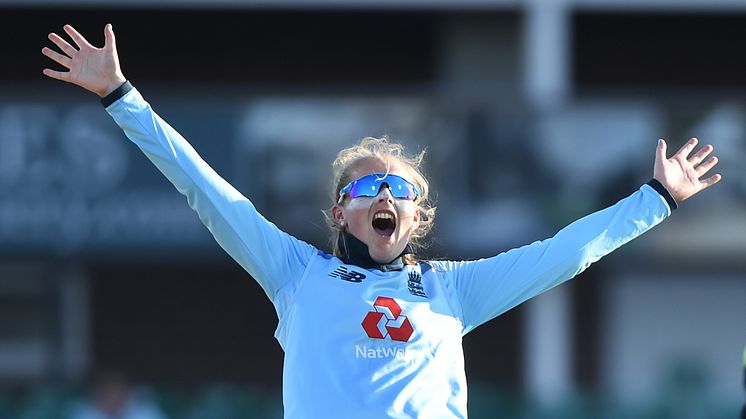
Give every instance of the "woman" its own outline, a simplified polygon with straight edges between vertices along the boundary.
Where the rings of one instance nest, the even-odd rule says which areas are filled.
[[[250,202],[216,174],[175,130],[159,118],[120,71],[112,26],[105,26],[105,47],[95,48],[68,24],[63,28],[78,48],[53,33],[48,37],[64,54],[45,48],[41,52],[70,71],[43,70],[44,75],[80,86],[99,95],[106,109],[127,135],[180,191],[219,243],[260,284],[276,308],[279,321],[276,337],[285,351],[283,382],[285,417],[294,418],[466,417],[466,386],[461,339],[467,332],[522,302],[578,274],[596,260],[662,221],[678,203],[719,181],[720,175],[698,180],[717,163],[709,144],[688,158],[698,142],[693,138],[668,160],[665,141],[660,140],[655,155],[654,179],[615,205],[574,222],[552,238],[479,261],[418,261],[411,245],[428,230],[434,218],[434,209],[427,205],[428,185],[418,168],[421,157],[407,158],[400,146],[383,139],[368,139],[340,153],[333,165],[335,170],[333,202],[327,214],[336,237],[334,254],[328,254],[285,233],[258,214]]]

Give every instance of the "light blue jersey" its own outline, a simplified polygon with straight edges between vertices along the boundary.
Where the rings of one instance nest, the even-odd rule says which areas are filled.
[[[648,184],[613,206],[580,219],[561,230],[553,237],[485,259],[464,262],[438,261],[405,266],[399,270],[366,269],[347,263],[281,231],[257,212],[253,204],[209,167],[182,136],[155,114],[147,102],[133,88],[106,108],[125,133],[177,188],[223,248],[260,284],[276,308],[279,322],[275,336],[285,352],[283,379],[285,418],[464,418],[468,415],[462,336],[481,324],[580,273],[592,263],[662,221],[672,212],[664,197]]]

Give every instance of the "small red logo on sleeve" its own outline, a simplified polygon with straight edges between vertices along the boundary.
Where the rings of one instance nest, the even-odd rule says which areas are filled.
[[[393,298],[379,296],[373,304],[374,311],[368,312],[363,321],[362,326],[369,338],[384,339],[388,336],[393,340],[398,341],[405,342],[409,340],[414,331],[410,321],[406,316],[401,315],[402,309]]]

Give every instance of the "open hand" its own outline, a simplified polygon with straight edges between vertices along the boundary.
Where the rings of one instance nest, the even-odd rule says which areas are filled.
[[[714,155],[704,160],[714,149],[712,145],[707,144],[690,157],[689,156],[699,141],[693,137],[670,158],[666,158],[667,145],[664,140],[660,139],[656,152],[653,178],[660,182],[677,202],[681,202],[721,180],[721,174],[716,174],[705,179],[699,180],[719,161]]]
[[[42,73],[49,77],[78,85],[102,97],[106,96],[126,81],[119,64],[114,33],[111,24],[107,24],[104,29],[105,41],[103,48],[94,47],[79,33],[71,25],[66,25],[62,28],[70,36],[77,48],[71,45],[64,39],[55,33],[50,33],[48,37],[63,53],[63,55],[47,47],[42,48],[42,53],[70,71],[57,71],[45,68]]]

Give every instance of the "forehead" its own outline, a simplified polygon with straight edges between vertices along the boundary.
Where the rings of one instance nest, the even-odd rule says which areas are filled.
[[[351,172],[351,178],[356,179],[374,173],[387,173],[399,175],[407,179],[411,177],[409,167],[405,164],[396,159],[391,159],[384,161],[379,159],[369,158],[358,161]]]

